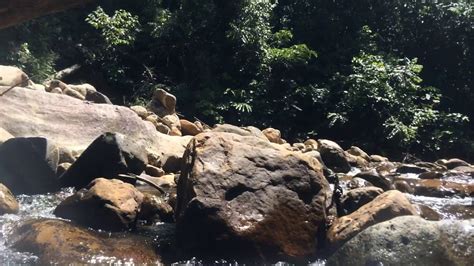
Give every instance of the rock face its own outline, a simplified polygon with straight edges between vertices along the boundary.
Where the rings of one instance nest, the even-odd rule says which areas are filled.
[[[178,238],[182,246],[214,252],[218,250],[222,252],[241,253],[247,256],[258,254],[267,258],[283,257],[288,258],[299,258],[313,254],[318,246],[317,233],[326,221],[326,206],[330,201],[330,190],[328,182],[323,176],[321,166],[317,160],[300,153],[291,152],[280,146],[258,138],[240,136],[235,134],[210,132],[197,135],[190,143],[185,154],[185,164],[178,182],[177,223]]]
[[[110,180],[102,178],[96,179],[85,188],[80,190],[66,199],[55,209],[54,214],[63,218],[69,219],[83,225],[97,229],[115,231],[126,230],[134,227],[137,219],[143,199],[143,194],[137,190],[131,185],[118,180]]]
[[[148,162],[147,155],[145,148],[122,135],[117,133],[105,133],[95,140],[82,154],[76,161],[60,179],[62,186],[73,186],[77,189],[83,188],[96,178],[101,177],[112,179],[117,178],[119,174],[128,174],[126,173],[141,174],[144,170]]]
[[[12,214],[18,213],[19,209],[19,205],[17,201],[11,192],[7,187],[0,183],[0,215],[1,215],[9,213],[14,213]]]
[[[328,260],[327,265],[441,265],[471,265],[474,260],[474,253],[472,250],[472,243],[474,243],[474,219],[469,220],[457,221],[448,220],[436,222],[432,221],[427,221],[419,217],[413,216],[402,216],[370,227],[353,238],[345,244]]]
[[[332,170],[336,172],[345,172],[343,173],[349,172],[351,168],[344,151],[338,144],[334,142],[329,140],[322,139],[318,140],[319,146],[319,151],[321,155],[322,159],[327,167]]]
[[[391,190],[380,195],[370,202],[349,215],[338,218],[329,229],[327,235],[328,240],[332,247],[336,247],[347,241],[358,233],[372,225],[391,219],[398,216],[407,215],[417,215],[417,211],[414,207],[402,193],[396,190]]]
[[[59,152],[57,147],[48,140],[44,138],[14,138],[8,140],[0,146],[0,182],[4,184],[11,189],[14,194],[38,194],[57,191],[60,188],[56,173],[59,157]]]
[[[23,71],[16,67],[12,66],[6,66],[0,65],[0,86],[5,86],[9,87],[14,86],[18,86],[25,87],[29,85],[29,81],[28,77]],[[1,3],[0,5],[0,15],[1,13]]]
[[[160,258],[155,252],[153,247],[148,240],[135,236],[124,237],[122,232],[121,235],[110,235],[107,233],[98,233],[62,220],[43,219],[26,221],[14,230],[10,237],[12,246],[18,250],[24,252],[31,252],[39,257],[38,264],[43,265],[57,264],[61,265],[80,264],[90,264],[93,257],[101,257],[109,262],[104,264],[115,264],[121,262],[133,260],[134,263],[141,264],[153,264],[159,262]]]
[[[16,137],[26,137],[43,136],[60,146],[73,150],[84,150],[100,135],[107,132],[116,132],[124,135],[145,147],[149,153],[159,154],[161,165],[165,164],[169,157],[181,158],[191,137],[173,137],[159,133],[151,123],[142,120],[131,110],[126,107],[104,104],[95,104],[78,100],[68,96],[42,92],[21,88],[14,88],[0,98],[0,126]],[[7,87],[0,87],[0,92],[4,91]]]

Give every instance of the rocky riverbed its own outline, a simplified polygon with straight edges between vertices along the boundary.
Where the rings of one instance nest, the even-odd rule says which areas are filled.
[[[393,162],[381,155],[369,155],[356,146],[343,148],[332,140],[308,139],[301,143],[287,143],[277,129],[222,125],[208,126],[199,121],[193,122],[179,118],[176,112],[176,97],[163,90],[157,90],[147,106],[124,107],[111,104],[107,97],[88,84],[73,85],[54,80],[45,85],[32,84],[18,68],[2,67],[0,75],[9,76],[0,80],[0,238],[0,264],[58,264],[81,263],[91,264],[230,263],[255,264],[284,262],[301,264],[330,265],[366,265],[370,264],[411,265],[471,265],[474,260],[474,165],[455,157],[427,163],[413,158],[402,162]]]

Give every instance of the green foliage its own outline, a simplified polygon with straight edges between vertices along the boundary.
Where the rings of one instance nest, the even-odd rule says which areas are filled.
[[[86,18],[86,22],[96,29],[100,30],[103,37],[108,48],[116,46],[125,45],[130,45],[134,42],[138,29],[139,24],[137,16],[133,16],[128,12],[124,10],[119,10],[115,11],[115,14],[111,17],[105,13],[101,7],[99,7]]]
[[[31,79],[37,82],[42,82],[49,78],[56,72],[54,68],[54,62],[57,58],[57,55],[52,51],[44,53],[36,54],[30,50],[28,43],[23,43],[12,57],[11,59],[15,64],[18,67],[28,73]]]

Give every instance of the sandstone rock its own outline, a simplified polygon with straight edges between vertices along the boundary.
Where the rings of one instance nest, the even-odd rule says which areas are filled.
[[[417,161],[419,162],[415,162],[414,165],[427,169],[429,171],[446,171],[447,169],[445,166],[434,163],[421,161]]]
[[[48,82],[50,83],[46,85],[48,85],[46,91],[50,92],[55,88],[60,88],[62,92],[63,91],[68,88],[69,88],[67,84],[59,80],[52,80]]]
[[[165,173],[162,169],[152,165],[147,165],[145,169],[145,173],[151,176],[156,177],[160,177],[164,175]]]
[[[374,186],[371,183],[364,179],[358,177],[354,177],[347,183],[348,188],[352,189],[368,187]]]
[[[152,99],[149,103],[147,107],[147,108],[156,114],[161,117],[163,117],[167,115],[175,114],[175,110],[176,104],[177,101],[175,96],[169,93],[162,89],[157,89],[154,93]]]
[[[67,88],[63,90],[63,94],[67,95],[80,100],[85,100],[85,96],[80,93],[79,92],[72,89],[68,87],[69,88]]]
[[[110,180],[102,178],[98,178],[93,181],[86,187],[80,190],[73,195],[67,198],[54,210],[54,214],[59,217],[65,218],[86,226],[97,229],[116,231],[131,229],[135,226],[143,199],[143,194],[137,190],[134,186],[115,179]]]
[[[60,187],[59,182],[56,176],[56,170],[58,165],[59,155],[57,147],[48,140],[44,138],[14,138],[8,140],[0,146],[0,183],[4,184],[15,194],[38,194],[57,191]]]
[[[151,240],[146,238],[126,233],[114,234],[110,234],[106,232],[100,233],[75,225],[73,223],[61,220],[45,219],[37,219],[24,222],[16,228],[15,228],[10,237],[12,246],[16,249],[22,252],[31,252],[39,257],[38,263],[42,265],[58,264],[63,265],[77,264],[81,265],[90,264],[94,257],[110,258],[106,264],[122,264],[131,260],[135,263],[140,264],[154,264],[159,262],[160,258],[156,253]]]
[[[327,167],[332,170],[336,172],[340,172],[344,173],[349,172],[351,168],[349,163],[346,157],[343,149],[336,143],[329,140],[322,139],[318,140],[319,146],[319,151],[324,162]]]
[[[404,174],[410,173],[417,174],[423,173],[428,171],[427,169],[422,167],[411,164],[405,164],[403,165],[398,167],[396,171],[399,173]]]
[[[97,92],[96,88],[93,86],[89,84],[85,83],[86,84],[81,84],[75,85],[71,84],[67,85],[72,89],[79,92],[79,93],[85,97],[87,97],[88,94],[92,94],[96,92]]]
[[[451,173],[455,173],[469,175],[472,177],[474,177],[474,166],[460,166],[453,168],[451,171]]]
[[[438,221],[440,222],[427,221],[419,217],[413,216],[402,216],[370,227],[350,240],[339,249],[327,262],[327,266],[340,265],[454,265],[471,265],[474,260],[474,252],[472,252],[472,243],[474,243],[474,219],[460,221],[450,220]]]
[[[145,220],[151,223],[158,221],[170,223],[174,222],[174,213],[173,209],[169,204],[159,197],[154,195],[148,194],[144,194],[143,202],[141,208],[139,215],[139,220]]]
[[[455,158],[447,160],[444,164],[448,169],[452,169],[461,166],[470,166],[470,164],[465,161],[464,161],[460,159]]]
[[[345,152],[345,156],[350,165],[354,167],[361,168],[367,167],[369,165],[369,161],[365,160],[364,158],[360,156],[356,156],[351,154],[347,152]]]
[[[376,170],[372,169],[373,170],[365,171],[361,172],[355,175],[355,177],[361,178],[368,181],[369,182],[373,185],[377,187],[381,188],[386,191],[390,189],[391,185],[390,180],[389,180],[383,176],[380,175]]]
[[[370,155],[370,158],[372,162],[387,162],[389,161],[388,158],[378,155]]]
[[[99,136],[106,132],[115,132],[123,134],[146,147],[148,153],[159,154],[162,165],[165,164],[169,157],[181,158],[191,137],[173,137],[160,134],[151,123],[141,120],[130,108],[106,104],[96,104],[84,101],[79,101],[68,96],[53,94],[47,94],[22,88],[15,88],[0,98],[0,126],[16,137],[44,136],[58,145],[73,150],[84,150]],[[0,91],[4,91],[5,87],[0,87]]]
[[[197,125],[187,120],[183,119],[180,120],[181,130],[183,134],[183,135],[187,135],[194,136],[198,134],[203,132],[203,129],[198,127]]]
[[[146,117],[145,120],[150,122],[156,127],[159,123],[159,118],[156,114],[152,114],[148,115],[148,112]]]
[[[169,127],[162,123],[158,123],[156,126],[156,130],[161,133],[164,134],[170,134],[171,130]]]
[[[20,69],[16,67],[12,66],[8,66],[0,65],[0,86],[6,86],[10,87],[12,86],[25,87],[29,85],[29,79],[27,75]]]
[[[282,141],[281,134],[280,130],[272,128],[267,128],[262,131],[262,132],[270,142],[278,144],[283,144],[284,142]]]
[[[435,171],[428,171],[430,172],[425,172],[420,174],[418,177],[418,178],[423,179],[439,179],[443,177],[443,173]]]
[[[293,153],[280,146],[258,138],[241,136],[236,134],[211,132],[197,135],[190,143],[185,154],[185,161],[178,184],[178,198],[176,214],[178,239],[183,247],[196,249],[202,251],[239,253],[250,256],[259,252],[261,256],[274,259],[278,257],[293,258],[301,258],[313,254],[318,246],[317,233],[326,221],[326,208],[329,204],[331,192],[327,181],[322,174],[322,167],[316,160],[301,153]]]
[[[329,229],[327,233],[327,238],[332,247],[337,247],[349,240],[360,232],[372,225],[391,219],[398,216],[407,215],[417,215],[417,212],[415,208],[401,192],[395,190],[391,190],[380,195],[351,214],[338,218]]]
[[[73,186],[77,189],[83,188],[96,178],[103,177],[111,179],[118,178],[118,174],[126,174],[130,173],[137,174],[141,174],[145,169],[148,160],[145,148],[137,143],[132,139],[118,133],[105,133],[96,139],[82,154],[77,160],[60,179],[62,186]]]
[[[264,140],[268,141],[267,137],[259,130],[257,128],[253,127],[238,127],[233,125],[227,124],[223,124],[221,125],[217,125],[211,130],[214,132],[223,132],[236,134],[242,136],[254,136],[263,140]]]
[[[421,180],[421,181],[417,183],[414,194],[417,195],[427,196],[434,197],[448,197],[452,196],[467,197],[474,197],[474,184],[465,184],[448,181],[442,180],[431,179]]]
[[[18,213],[19,209],[19,204],[12,193],[11,192],[7,187],[0,183],[0,216],[4,214],[14,214]]]
[[[61,88],[57,87],[52,88],[49,92],[51,93],[58,94],[63,94],[63,90],[62,92]]]
[[[176,128],[180,129],[181,127],[180,121],[178,116],[175,114],[170,114],[172,115],[167,115],[162,118],[161,121],[163,123],[169,127],[170,129]]]
[[[304,151],[306,148],[305,144],[301,143],[293,143],[292,147],[294,148],[291,150],[296,151]]]
[[[372,160],[371,159],[369,155],[361,149],[359,147],[355,146],[351,146],[346,152],[352,155],[356,156],[361,157],[368,162]]]
[[[341,201],[342,208],[344,211],[345,215],[349,214],[355,211],[364,205],[370,202],[378,196],[385,192],[381,188],[373,187],[364,187],[362,188],[352,189],[348,191],[342,196]]]
[[[306,147],[311,149],[314,150],[318,150],[319,146],[318,142],[316,140],[312,139],[309,139],[304,142],[304,143]]]
[[[393,183],[394,188],[399,191],[404,193],[408,193],[412,194],[414,193],[414,189],[404,180],[398,180]]]
[[[0,145],[1,145],[8,140],[12,138],[14,138],[14,136],[12,135],[4,129],[0,127]]]
[[[41,91],[42,92],[46,92],[46,87],[44,85],[40,84],[36,84],[32,82],[29,83],[32,83],[28,85],[27,88],[29,88],[33,90]]]
[[[129,108],[137,114],[137,115],[143,119],[146,119],[148,116],[148,112],[146,108],[142,106],[132,106]]]
[[[112,103],[110,99],[105,95],[100,92],[96,91],[97,92],[92,92],[87,94],[85,99],[90,102],[96,103],[99,104],[108,104],[112,105]]]
[[[170,132],[169,133],[170,136],[182,136],[182,134],[180,130],[176,127],[172,127]]]

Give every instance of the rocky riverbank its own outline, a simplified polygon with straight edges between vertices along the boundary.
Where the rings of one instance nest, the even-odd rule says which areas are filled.
[[[107,97],[88,84],[73,85],[54,80],[45,85],[33,84],[20,69],[0,66],[0,243],[0,263],[107,263],[132,262],[140,264],[169,263],[189,260],[211,262],[223,260],[243,263],[284,262],[306,263],[326,259],[329,265],[403,264],[466,265],[473,261],[474,226],[474,166],[460,159],[441,159],[435,162],[418,161],[392,162],[383,156],[366,154],[361,148],[353,146],[345,150],[334,141],[322,139],[308,139],[301,143],[287,143],[278,130],[273,128],[239,127],[227,124],[211,126],[178,118],[176,111],[176,97],[161,89],[157,90],[147,106],[124,107],[111,104]]]

